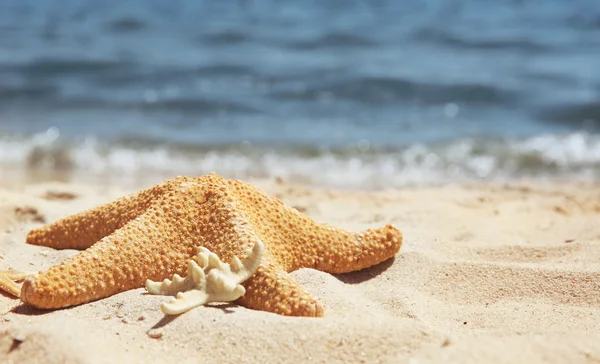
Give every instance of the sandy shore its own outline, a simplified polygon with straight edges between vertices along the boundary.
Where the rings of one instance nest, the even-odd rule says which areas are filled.
[[[402,230],[406,239],[396,259],[360,272],[336,276],[306,269],[292,274],[325,305],[325,317],[316,319],[283,317],[232,305],[219,304],[199,308],[175,318],[165,319],[159,307],[166,297],[145,295],[142,288],[76,307],[48,312],[29,309],[8,296],[0,296],[0,362],[90,363],[207,362],[414,362],[418,363],[465,362],[600,362],[600,186],[573,184],[480,184],[365,192],[337,191],[259,180],[256,184],[319,221],[354,230],[392,223]],[[49,183],[16,187],[0,186],[0,269],[42,270],[77,252],[72,250],[59,251],[25,244],[25,236],[30,229],[134,191],[114,187]]]

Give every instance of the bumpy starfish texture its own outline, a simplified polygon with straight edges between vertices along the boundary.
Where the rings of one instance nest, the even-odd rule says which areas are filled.
[[[124,291],[145,286],[145,280],[160,281],[175,274],[184,274],[189,259],[197,254],[199,245],[209,249],[226,262],[244,255],[245,251],[261,240],[264,244],[264,255],[256,273],[243,283],[246,293],[235,302],[246,307],[285,315],[306,316],[323,316],[323,307],[287,273],[303,267],[334,273],[342,273],[363,269],[393,257],[400,248],[403,239],[400,231],[390,225],[380,228],[353,233],[318,223],[253,186],[240,181],[225,179],[213,173],[196,178],[178,177],[138,193],[69,217],[30,232],[27,238],[27,243],[57,248],[86,249],[62,263],[25,280],[20,295],[22,302],[41,308],[60,308],[96,300]]]
[[[188,276],[184,279],[176,273],[171,280],[167,279],[161,282],[146,281],[146,289],[150,294],[175,295],[177,296],[169,302],[161,305],[162,312],[169,315],[179,314],[201,305],[212,302],[227,302],[236,300],[245,293],[244,287],[240,284],[246,280],[258,269],[265,248],[261,241],[256,241],[254,248],[247,251],[247,256],[242,263],[238,257],[234,257],[230,265],[221,261],[217,255],[202,246],[196,258],[188,260]]]

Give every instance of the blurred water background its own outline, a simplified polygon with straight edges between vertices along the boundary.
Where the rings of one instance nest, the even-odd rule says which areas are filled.
[[[0,0],[0,178],[5,179],[89,179],[113,182],[156,180],[179,174],[194,175],[215,171],[229,177],[274,177],[317,184],[370,188],[469,180],[543,179],[600,180],[600,4],[597,0],[493,1],[469,0],[324,0],[318,1],[264,0],[229,1],[203,0],[146,0],[132,1]]]

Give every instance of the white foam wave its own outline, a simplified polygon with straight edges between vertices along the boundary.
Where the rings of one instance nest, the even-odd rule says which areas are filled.
[[[321,152],[312,156],[304,156],[291,150],[251,148],[244,152],[240,150],[184,151],[168,146],[133,148],[122,145],[104,145],[92,137],[70,144],[61,139],[58,130],[50,129],[44,133],[28,137],[6,136],[0,139],[0,179],[21,179],[29,177],[78,180],[99,180],[105,182],[142,183],[179,175],[198,175],[214,171],[231,178],[264,177],[275,177],[314,184],[361,188],[381,188],[416,184],[474,180],[501,180],[515,178],[568,178],[572,180],[600,180],[600,136],[580,132],[566,135],[542,135],[520,140],[484,140],[467,138],[439,145],[416,144],[403,148],[378,152],[359,150],[340,152]]]

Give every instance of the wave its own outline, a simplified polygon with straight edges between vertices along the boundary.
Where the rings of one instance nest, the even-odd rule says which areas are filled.
[[[203,80],[209,78],[231,78],[238,79],[244,77],[261,78],[254,68],[240,64],[214,63],[194,67],[174,66],[157,66],[124,60],[106,59],[62,58],[43,58],[20,64],[14,64],[8,63],[0,64],[0,77],[5,79],[18,77],[35,85],[42,83],[54,82],[60,84],[65,79],[74,78],[91,82],[90,88],[92,92],[96,86],[119,88],[155,84],[161,85],[193,80]]]
[[[106,28],[111,31],[117,33],[130,33],[139,31],[144,29],[148,27],[148,23],[139,18],[131,16],[127,16],[114,19],[106,23]]]
[[[439,84],[418,82],[404,79],[384,77],[361,77],[353,79],[289,90],[275,90],[271,92],[271,97],[284,100],[315,101],[322,99],[323,95],[339,99],[372,104],[379,104],[392,102],[400,100],[405,101],[416,101],[428,104],[442,104],[452,102],[458,102],[468,104],[475,104],[512,105],[519,99],[517,92],[500,88],[496,86],[481,84]]]
[[[134,64],[130,62],[108,59],[61,58],[39,58],[29,62],[20,64],[3,64],[2,67],[3,72],[13,73],[17,73],[29,78],[35,79],[40,78],[57,78],[75,75],[98,74],[113,74],[117,73],[121,74],[126,73],[135,68]]]
[[[586,7],[586,11],[583,11],[579,13],[573,14],[567,17],[565,24],[575,29],[594,30],[600,29],[600,16],[598,9],[591,9],[588,7]]]
[[[313,39],[305,40],[291,40],[281,44],[286,48],[297,50],[307,51],[335,49],[366,48],[375,46],[378,44],[372,40],[365,37],[351,34],[341,33],[329,33]]]
[[[430,42],[446,46],[463,49],[468,49],[492,51],[496,50],[501,51],[511,51],[518,52],[537,53],[549,51],[551,48],[546,45],[529,39],[523,38],[484,39],[477,39],[460,36],[451,33],[447,31],[443,31],[438,29],[427,28],[416,31],[412,34],[412,38],[417,41],[421,41]]]
[[[256,114],[260,112],[253,108],[238,102],[223,100],[215,100],[196,98],[183,99],[182,98],[170,100],[158,100],[154,102],[137,103],[124,106],[146,111],[154,111],[175,112],[183,114],[190,113],[196,115],[202,115],[213,114],[223,112],[231,113]]]
[[[198,42],[213,46],[226,45],[237,45],[241,44],[250,40],[248,34],[241,31],[235,30],[222,30],[199,36],[197,39]]]
[[[33,100],[43,100],[56,97],[58,94],[58,90],[55,86],[40,83],[40,84],[10,85],[0,85],[0,105],[21,100],[29,102]]]
[[[540,112],[540,117],[545,120],[563,123],[585,126],[587,128],[593,128],[597,129],[600,128],[600,98],[599,100],[583,103],[562,105],[548,108]]]
[[[254,115],[260,114],[261,111],[244,103],[223,98],[217,99],[212,99],[200,97],[177,97],[173,98],[165,97],[152,89],[147,89],[139,100],[125,101],[93,96],[62,96],[55,87],[42,85],[12,87],[0,85],[0,110],[6,109],[19,110],[25,103],[28,110],[68,112],[83,111],[96,112],[100,111],[123,112],[138,112],[146,114],[155,113],[173,113],[179,115],[205,116],[219,114]]]
[[[214,171],[230,178],[282,178],[286,180],[312,184],[354,188],[386,188],[417,184],[432,184],[482,180],[499,181],[523,178],[530,179],[561,179],[595,181],[600,180],[600,136],[581,132],[562,135],[543,135],[522,139],[462,139],[434,145],[415,144],[402,147],[377,147],[364,140],[356,144],[335,148],[321,148],[302,146],[280,146],[254,145],[247,143],[220,145],[171,145],[133,140],[107,144],[93,138],[74,141],[61,139],[59,130],[51,127],[47,132],[31,136],[6,135],[0,138],[0,177],[4,180],[32,178],[138,183],[148,180],[158,180],[177,175],[200,175]]]

